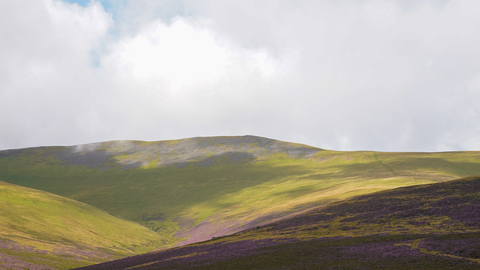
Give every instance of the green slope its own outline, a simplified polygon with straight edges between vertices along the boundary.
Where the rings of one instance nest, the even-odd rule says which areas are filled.
[[[465,176],[480,174],[480,156],[478,152],[411,153],[349,152],[330,151],[306,146],[250,136],[240,137],[224,137],[196,138],[173,141],[153,142],[122,141],[101,143],[72,147],[50,147],[4,151],[0,151],[0,176],[3,181],[47,191],[87,203],[121,217],[141,223],[167,238],[171,244],[187,243],[208,239],[258,225],[295,212],[353,196],[398,187],[443,181]]]
[[[15,268],[21,265],[32,270],[38,264],[54,268],[68,268],[90,264],[124,256],[150,251],[160,245],[165,244],[160,236],[138,224],[118,218],[89,205],[49,193],[6,183],[0,181],[0,258],[0,267]]]
[[[400,188],[356,197],[312,209],[285,219],[228,236],[182,247],[159,251],[82,268],[86,270],[127,269],[147,270],[152,269],[343,269],[480,269],[480,175],[441,183]]]

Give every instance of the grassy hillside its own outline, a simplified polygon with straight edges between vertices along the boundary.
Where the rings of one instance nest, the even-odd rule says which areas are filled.
[[[86,270],[121,269],[235,269],[480,269],[480,176],[476,176],[448,182],[395,189],[357,197],[314,209],[280,221],[229,236],[164,251],[146,254],[82,268]]]
[[[250,228],[289,214],[320,205],[357,195],[404,186],[438,182],[465,176],[480,174],[480,156],[478,152],[414,153],[346,152],[324,150],[307,146],[250,136],[238,137],[195,138],[174,141],[152,142],[123,141],[100,143],[71,147],[47,147],[4,151],[0,151],[0,178],[7,182],[43,190],[84,202],[121,217],[141,223],[166,238],[170,245],[200,241]]]
[[[160,236],[138,224],[115,217],[92,206],[69,199],[45,192],[6,183],[0,181],[0,255],[1,259],[0,268],[4,267],[16,269],[34,269],[47,267],[68,269],[76,266],[80,266],[149,251],[163,244],[163,240]]]

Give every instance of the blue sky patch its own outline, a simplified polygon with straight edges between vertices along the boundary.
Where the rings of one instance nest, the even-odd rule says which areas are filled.
[[[73,4],[77,4],[83,7],[84,7],[88,6],[91,1],[92,0],[62,0],[62,1]],[[101,3],[105,11],[109,13],[113,13],[113,8],[111,3],[107,0],[101,0],[97,2],[99,2]]]

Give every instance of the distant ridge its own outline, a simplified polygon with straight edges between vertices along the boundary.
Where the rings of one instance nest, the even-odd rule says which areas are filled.
[[[225,159],[235,162],[241,161],[250,162],[262,157],[273,154],[284,154],[290,157],[297,158],[302,157],[307,158],[311,157],[322,149],[300,144],[292,143],[256,136],[240,136],[198,137],[174,140],[147,142],[143,141],[125,140],[102,142],[63,147],[49,147],[53,155],[67,165],[86,166],[90,168],[108,169],[117,163],[126,168],[136,168],[149,165],[153,167],[162,166],[171,166],[182,167],[193,163],[197,166],[208,166]],[[36,148],[0,151],[0,156],[14,155],[31,150]]]

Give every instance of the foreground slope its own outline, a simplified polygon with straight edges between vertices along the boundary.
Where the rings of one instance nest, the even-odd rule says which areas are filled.
[[[121,217],[138,222],[163,236],[169,241],[166,245],[178,245],[196,242],[258,226],[284,216],[317,206],[354,196],[397,187],[445,181],[466,176],[480,174],[480,156],[478,152],[413,153],[345,152],[323,150],[308,146],[251,136],[236,137],[213,137],[154,142],[126,141],[116,141],[68,147],[47,147],[0,151],[0,180],[53,193],[84,202]]]
[[[314,209],[277,222],[222,238],[163,251],[146,254],[82,268],[86,270],[121,269],[279,269],[480,269],[480,176],[476,176],[442,183],[401,188],[357,197]]]
[[[164,243],[160,236],[138,224],[115,217],[86,204],[45,192],[0,182],[0,269],[36,269],[59,268],[66,269],[149,251]]]

